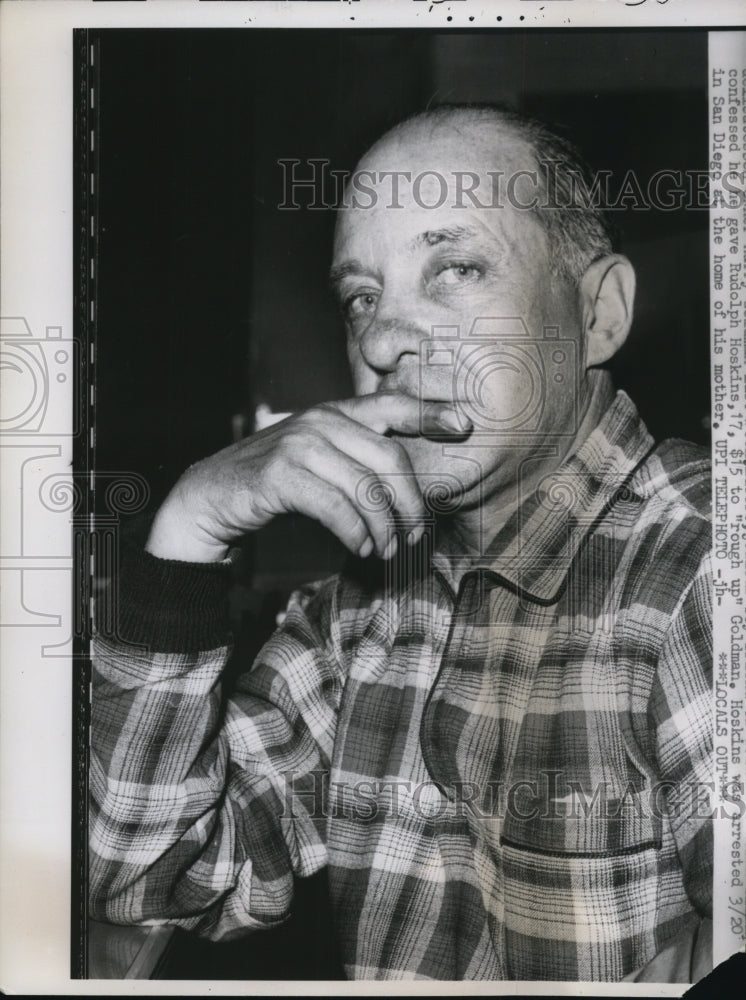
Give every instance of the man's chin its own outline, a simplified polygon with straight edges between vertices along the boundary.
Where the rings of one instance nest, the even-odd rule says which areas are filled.
[[[469,449],[468,443],[458,444],[452,438],[445,442],[422,437],[397,438],[408,454],[419,485],[425,499],[429,500],[443,512],[448,509],[457,510],[466,505],[470,507],[481,503],[483,479],[494,469],[487,468],[473,448]]]

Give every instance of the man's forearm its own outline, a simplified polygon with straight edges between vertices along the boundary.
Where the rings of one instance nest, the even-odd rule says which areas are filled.
[[[187,852],[199,858],[211,828],[206,818],[225,785],[225,758],[217,733],[220,708],[219,678],[229,653],[229,631],[226,611],[228,579],[225,567],[194,566],[158,560],[131,545],[124,548],[118,591],[117,637],[96,636],[93,644],[91,762],[91,906],[95,915],[118,922],[133,922],[159,916],[173,916],[163,901],[174,896],[174,885],[189,863]]]
[[[243,678],[241,689],[222,699],[219,680],[229,654],[227,610],[228,573],[226,565],[173,563],[130,548],[121,573],[119,635],[115,638],[97,637],[94,645],[91,756],[90,890],[92,915],[118,923],[168,921],[213,938],[279,923],[289,914],[295,875],[311,875],[326,863],[326,850],[311,814],[295,815],[293,824],[283,820],[285,787],[282,769],[290,744],[301,772],[313,774],[329,766],[308,725],[290,703],[282,667],[287,664],[288,643],[297,650],[298,626],[309,642],[308,659],[318,660],[319,677],[309,693],[309,714],[317,724],[320,709],[329,713],[329,729],[333,729],[324,654],[317,627],[305,617],[311,591],[295,596],[296,632],[290,639],[279,630],[263,649],[261,662]]]

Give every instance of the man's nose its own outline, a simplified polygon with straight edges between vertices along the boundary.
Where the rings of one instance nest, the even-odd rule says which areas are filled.
[[[428,330],[421,325],[401,315],[392,314],[387,316],[381,315],[376,316],[366,329],[360,341],[360,351],[367,365],[378,372],[384,374],[394,372],[406,358],[415,359],[419,357],[421,341],[429,336]]]

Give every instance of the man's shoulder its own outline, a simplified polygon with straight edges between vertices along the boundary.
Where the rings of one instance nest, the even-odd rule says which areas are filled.
[[[681,439],[666,439],[658,444],[635,473],[630,484],[631,489],[648,502],[647,507],[671,513],[674,508],[706,522],[710,522],[712,501],[711,458],[708,450],[703,446]]]
[[[712,547],[710,463],[706,449],[687,441],[672,439],[654,445],[649,438],[647,452],[627,479],[619,483],[605,517],[595,525],[594,535],[581,564],[588,574],[598,573],[598,568],[607,559],[614,597],[625,610],[620,627],[624,630],[633,621],[632,635],[640,629],[655,628],[672,617],[696,579],[711,573],[708,555]]]
[[[712,548],[710,459],[706,449],[687,441],[671,439],[656,445],[637,469],[627,485],[632,494],[630,503],[622,504],[618,515],[621,525],[626,527],[630,558],[626,563],[631,573],[629,584],[634,591],[636,604],[659,609],[675,605],[679,597],[699,574],[708,571],[708,554]]]

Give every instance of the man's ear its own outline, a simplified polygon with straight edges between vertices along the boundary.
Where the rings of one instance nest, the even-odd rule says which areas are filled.
[[[597,260],[588,267],[581,280],[579,293],[586,347],[586,367],[601,365],[612,357],[623,345],[631,327],[635,288],[635,272],[629,260],[621,255],[610,255]]]

